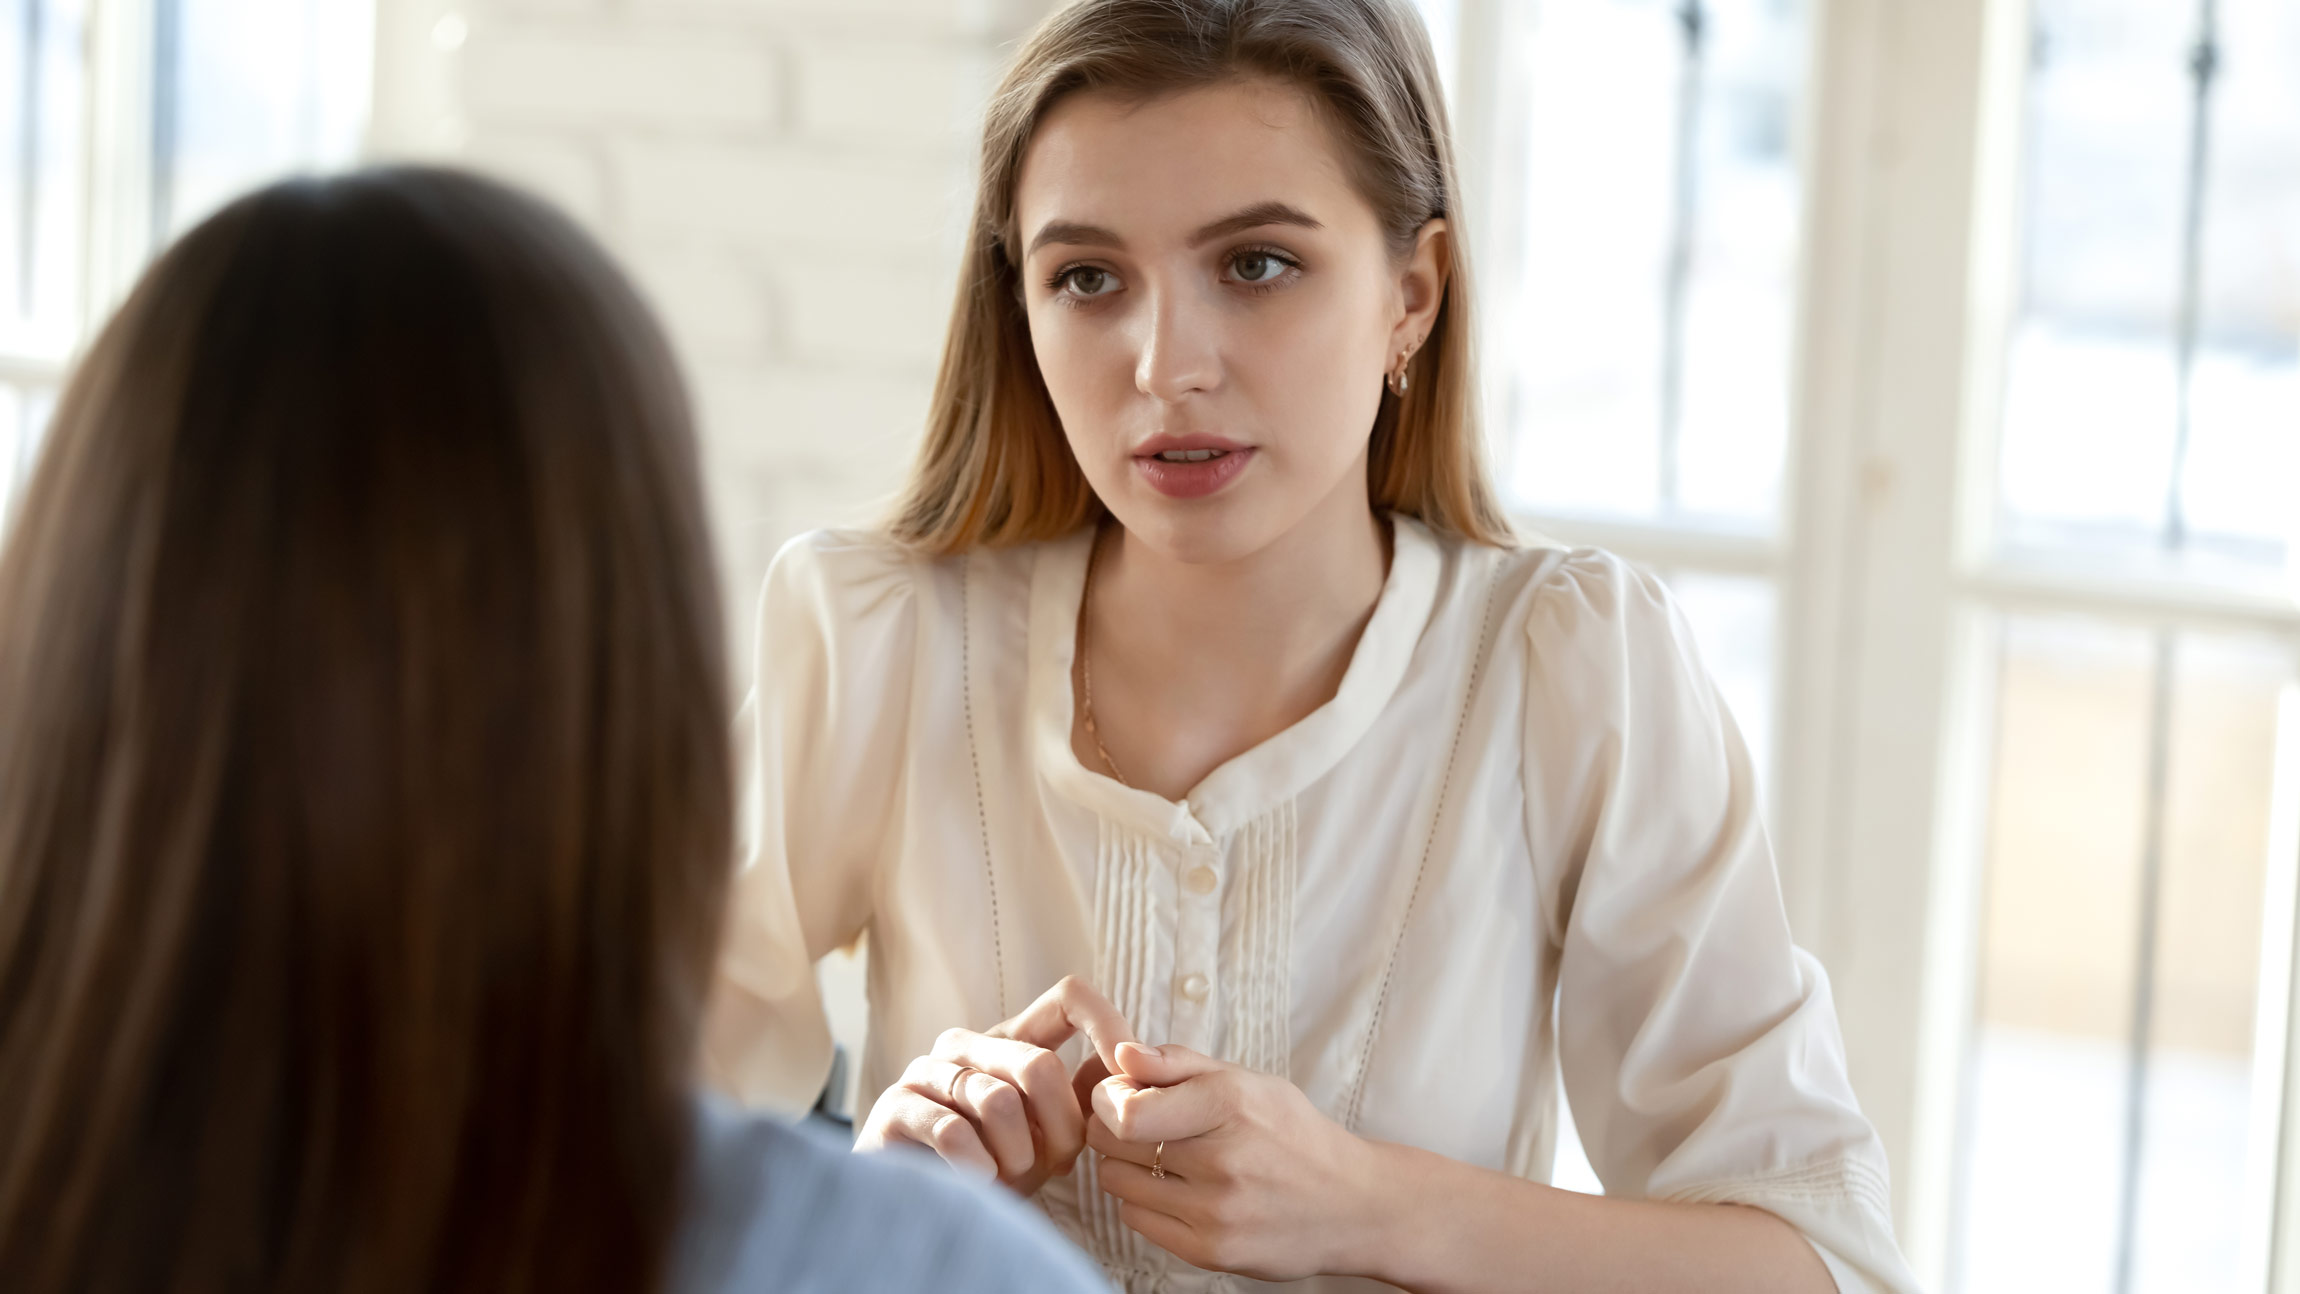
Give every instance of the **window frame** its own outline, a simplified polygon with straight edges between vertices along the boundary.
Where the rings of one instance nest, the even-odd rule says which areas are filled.
[[[1920,1280],[1937,1287],[1949,1268],[1963,1083],[1975,1019],[1988,788],[1995,732],[1993,620],[2006,614],[2071,613],[2171,630],[2237,629],[2300,647],[2300,599],[2164,579],[2130,579],[2005,559],[1994,550],[2001,396],[2021,251],[2018,209],[2032,12],[2028,0],[1808,0],[1809,53],[1799,158],[1804,222],[1782,512],[1770,537],[1710,532],[1654,522],[1521,515],[1528,527],[1659,567],[1768,578],[1777,590],[1774,825],[1792,929],[1831,970],[1852,1076],[1895,1168],[1899,1235]],[[1523,191],[1508,122],[1519,106],[1505,70],[1524,39],[1528,6],[1508,0],[1458,0],[1454,105],[1474,244],[1492,282],[1509,276],[1508,212],[1495,195]],[[2270,872],[2262,977],[2264,1046],[2284,1093],[2281,1113],[2300,1109],[2300,1067],[2291,1063],[2295,886],[2300,828],[2280,828]],[[2256,1267],[2275,1294],[2300,1294],[2300,1128],[2283,1116]],[[2288,705],[2281,738],[2300,746]]]
[[[79,143],[83,236],[70,295],[70,317],[60,335],[19,344],[0,338],[0,382],[24,390],[58,394],[84,349],[138,281],[167,236],[158,189],[159,152],[163,25],[181,0],[84,0],[82,109],[83,133]],[[382,49],[383,24],[376,21],[368,57],[373,66],[397,70],[409,61],[403,49]],[[0,464],[0,525],[4,525],[9,497],[25,485]],[[423,0],[429,8],[443,11],[450,0]],[[389,32],[406,45],[407,31]]]
[[[82,156],[84,241],[76,270],[69,332],[54,348],[0,346],[0,382],[23,388],[60,389],[79,352],[133,284],[153,252],[150,201],[153,36],[151,0],[90,0],[86,13]]]

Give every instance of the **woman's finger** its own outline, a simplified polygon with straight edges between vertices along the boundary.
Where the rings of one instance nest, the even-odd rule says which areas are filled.
[[[1134,1142],[1119,1139],[1098,1119],[1089,1122],[1088,1146],[1104,1163],[1117,1162],[1137,1167],[1147,1172],[1163,1169],[1168,1178],[1187,1182],[1197,1179],[1203,1184],[1210,1175],[1208,1143],[1194,1139]]]
[[[967,1118],[954,1110],[899,1086],[882,1097],[879,1110],[875,1110],[871,1122],[884,1145],[904,1141],[930,1150],[952,1165],[987,1180],[997,1177],[998,1165]]]
[[[966,1117],[974,1127],[980,1141],[995,1160],[999,1174],[1011,1180],[1020,1180],[1035,1168],[1037,1153],[1024,1099],[1018,1089],[981,1069],[929,1056],[916,1059],[906,1071],[900,1086],[924,1098],[934,1101]]]
[[[1169,1087],[1144,1087],[1123,1076],[1114,1076],[1095,1086],[1092,1101],[1095,1114],[1122,1140],[1136,1142],[1177,1141],[1203,1135],[1227,1123],[1237,1111],[1237,1088],[1234,1071],[1223,1070],[1200,1075]]]
[[[1098,991],[1077,976],[1066,976],[1019,1014],[991,1030],[991,1036],[1012,1038],[1051,1050],[1081,1031],[1086,1034],[1097,1056],[1113,1072],[1120,1072],[1115,1050],[1119,1043],[1138,1041],[1127,1019]]]
[[[1053,1051],[1024,1041],[953,1029],[940,1036],[932,1054],[938,1061],[970,1067],[988,1074],[1019,1093],[1025,1132],[1035,1134],[1036,1154],[1044,1156],[1049,1171],[1063,1171],[1084,1146],[1084,1114],[1066,1066]]]
[[[1119,1072],[1144,1087],[1173,1086],[1186,1080],[1234,1067],[1227,1063],[1175,1043],[1154,1048],[1138,1042],[1125,1042],[1114,1050]]]
[[[1110,1160],[1121,1161],[1147,1169],[1154,1164],[1178,1175],[1177,1147],[1166,1142],[1164,1153],[1159,1152],[1160,1142],[1134,1142],[1119,1138],[1100,1118],[1089,1121],[1086,1140],[1090,1150]]]
[[[1100,1162],[1097,1176],[1101,1190],[1122,1202],[1138,1205],[1160,1213],[1178,1217],[1187,1210],[1188,1189],[1187,1180],[1172,1174],[1160,1179],[1148,1168],[1111,1157]]]
[[[1096,1085],[1110,1077],[1111,1073],[1099,1057],[1090,1053],[1082,1062],[1070,1081],[1076,1108],[1081,1111],[1083,1136],[1083,1124],[1091,1121],[1093,1091]]]

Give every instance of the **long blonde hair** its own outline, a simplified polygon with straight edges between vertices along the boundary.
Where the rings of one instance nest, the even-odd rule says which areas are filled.
[[[1068,447],[1033,351],[1021,291],[1019,239],[1012,213],[1021,163],[1035,128],[1058,98],[1081,89],[1150,97],[1246,76],[1270,77],[1302,87],[1336,127],[1355,185],[1377,212],[1394,255],[1403,260],[1430,218],[1447,219],[1448,286],[1430,333],[1412,359],[1406,396],[1384,392],[1371,434],[1368,484],[1374,507],[1416,517],[1434,529],[1495,546],[1515,542],[1487,472],[1476,396],[1470,294],[1453,148],[1426,31],[1401,0],[1080,0],[1050,17],[1025,43],[989,106],[984,130],[980,182],[956,300],[923,446],[889,528],[897,539],[935,555],[1032,542],[1068,533],[1103,510]]]

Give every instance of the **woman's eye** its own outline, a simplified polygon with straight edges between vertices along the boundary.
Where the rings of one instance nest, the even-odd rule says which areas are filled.
[[[1105,270],[1089,266],[1078,266],[1070,269],[1063,274],[1060,285],[1074,295],[1081,297],[1094,297],[1105,294],[1115,285],[1115,277]]]
[[[1233,270],[1241,281],[1249,283],[1262,283],[1275,279],[1287,268],[1286,264],[1273,255],[1259,252],[1247,252],[1239,255],[1233,262]]]

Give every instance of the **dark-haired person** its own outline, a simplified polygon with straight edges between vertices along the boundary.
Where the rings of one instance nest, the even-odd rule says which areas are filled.
[[[861,1160],[782,1127],[698,1103],[690,1086],[697,1021],[721,927],[733,808],[719,611],[686,401],[655,324],[599,250],[557,214],[502,187],[449,172],[402,169],[275,187],[237,202],[185,237],[152,269],[73,376],[0,568],[0,1288],[9,1292],[374,1291],[1089,1290],[1093,1272],[1040,1221],[968,1188],[928,1160]]]
[[[1790,939],[1749,755],[1662,585],[1612,556],[1514,536],[1483,464],[1459,186],[1428,38],[1406,0],[1076,0],[1027,40],[989,106],[978,200],[927,439],[891,527],[805,537],[778,557],[763,594],[756,786],[769,826],[743,877],[711,1051],[748,1098],[810,1100],[827,1050],[808,958],[869,932],[871,1029],[863,1087],[879,1094],[857,1144],[921,1143],[1030,1193],[1130,1291],[1237,1289],[1243,1276],[1318,1289],[1862,1292],[1913,1288],[1894,1240],[1884,1150],[1853,1096],[1825,975]],[[1551,1190],[1560,1073],[1605,1198]]]

